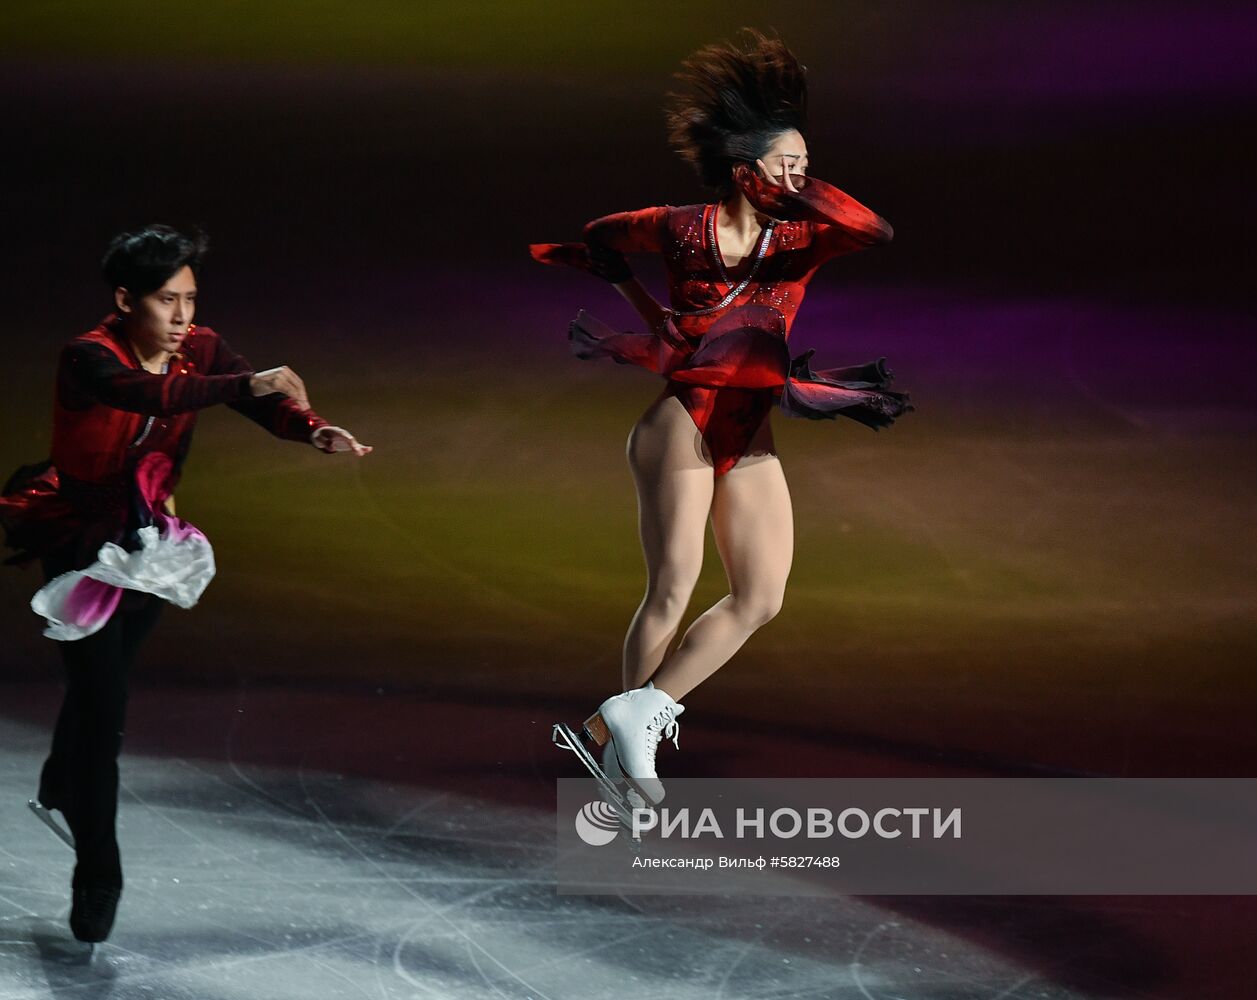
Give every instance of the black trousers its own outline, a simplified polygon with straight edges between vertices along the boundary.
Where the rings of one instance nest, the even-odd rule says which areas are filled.
[[[45,807],[61,810],[76,841],[75,886],[83,884],[122,886],[122,872],[116,836],[116,822],[119,778],[118,761],[125,727],[129,673],[141,643],[156,622],[164,601],[154,596],[126,590],[117,609],[102,629],[83,639],[58,643],[65,669],[65,695],[56,724],[51,751],[40,774],[39,799]],[[45,560],[45,571],[49,578],[63,571],[64,563],[52,557]]]

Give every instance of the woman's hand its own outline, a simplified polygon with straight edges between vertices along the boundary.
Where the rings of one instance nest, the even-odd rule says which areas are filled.
[[[320,450],[330,454],[335,452],[352,451],[358,456],[362,457],[371,452],[374,448],[359,443],[350,432],[337,426],[325,426],[316,430],[311,437],[311,443]]]
[[[250,390],[253,396],[263,396],[278,392],[288,395],[302,410],[310,409],[307,391],[301,378],[289,366],[282,366],[253,374],[250,378]]]
[[[756,163],[763,178],[774,185],[783,187],[792,192],[797,192],[798,188],[794,184],[787,165],[787,157],[783,155],[780,159],[780,175],[772,174],[763,159],[757,159]]]
[[[653,332],[663,341],[671,347],[684,351],[688,350],[689,346],[685,338],[677,328],[673,319],[673,312],[666,308],[662,313],[657,323],[653,328]]]
[[[651,296],[649,299],[643,298],[637,302],[639,313],[649,329],[656,332],[665,325],[672,315],[672,311],[661,304]]]

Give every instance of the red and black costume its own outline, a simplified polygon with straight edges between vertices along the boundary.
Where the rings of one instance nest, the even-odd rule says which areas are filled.
[[[170,497],[179,478],[199,410],[223,402],[282,438],[305,442],[327,421],[279,393],[254,398],[250,390],[251,366],[208,327],[192,328],[162,374],[146,372],[124,336],[120,317],[110,316],[94,329],[72,340],[62,351],[56,377],[51,461],[17,471],[0,497],[0,520],[17,563],[39,558],[49,582],[91,565],[106,542],[135,551],[138,533],[158,520],[166,527],[175,520],[154,513]],[[62,810],[74,834],[77,862],[74,878],[75,893],[122,888],[122,875],[115,833],[119,754],[125,722],[128,671],[143,638],[155,622],[163,601],[152,593],[119,585],[84,637],[58,643],[66,669],[66,691],[49,756],[40,778],[39,798],[45,807]],[[205,540],[192,526],[179,521],[179,532]]]
[[[631,275],[621,256],[626,253],[660,253],[666,266],[672,313],[660,329],[646,334],[615,332],[582,312],[570,330],[573,349],[580,358],[609,357],[618,362],[639,365],[669,378],[664,393],[679,398],[709,447],[716,475],[727,473],[742,456],[776,401],[790,415],[821,419],[843,415],[877,429],[911,408],[906,394],[887,389],[892,376],[882,360],[847,368],[812,371],[809,352],[791,361],[786,345],[795,315],[813,274],[828,259],[889,241],[893,231],[878,215],[837,189],[813,178],[794,178],[801,190],[793,192],[743,171],[737,183],[752,205],[770,218],[743,275],[736,282],[725,267],[717,241],[718,204],[650,208],[601,217],[584,227],[585,244],[535,244],[530,248],[535,260],[576,267],[617,283]]]
[[[252,366],[209,327],[192,327],[163,375],[145,371],[123,334],[121,318],[112,314],[90,331],[72,340],[62,351],[56,375],[51,462],[18,470],[0,497],[0,524],[6,529],[8,545],[18,551],[7,562],[25,562],[50,552],[74,548],[73,561],[80,565],[90,562],[103,542],[123,540],[133,510],[137,466],[149,455],[168,459],[168,469],[156,484],[161,494],[151,499],[159,504],[174,492],[186,457],[199,410],[222,402],[284,439],[309,442],[314,431],[329,422],[280,393],[254,397],[249,388]]]

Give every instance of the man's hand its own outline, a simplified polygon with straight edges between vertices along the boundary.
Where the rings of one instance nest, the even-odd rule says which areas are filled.
[[[253,396],[262,396],[277,392],[287,395],[304,411],[310,408],[306,387],[297,373],[287,366],[282,366],[253,374],[250,378],[250,389]]]
[[[330,454],[335,452],[352,451],[360,457],[370,453],[374,448],[359,443],[352,434],[342,428],[334,426],[325,426],[316,430],[311,437],[311,443],[320,450]]]

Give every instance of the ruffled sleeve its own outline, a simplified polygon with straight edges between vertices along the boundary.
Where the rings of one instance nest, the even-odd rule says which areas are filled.
[[[573,267],[612,283],[619,283],[631,279],[632,273],[624,254],[662,252],[667,230],[668,208],[661,206],[609,215],[593,220],[583,228],[584,243],[530,244],[530,252],[534,259],[547,264]]]
[[[753,171],[746,169],[738,172],[737,182],[740,189],[755,208],[774,218],[812,223],[814,227],[812,248],[818,263],[829,258],[891,241],[894,235],[892,226],[877,214],[841,190],[814,177],[795,176],[791,179],[801,188],[793,193],[783,186],[770,183]]]
[[[583,235],[585,243],[591,247],[613,250],[622,253],[655,253],[663,251],[668,213],[667,207],[661,206],[612,214],[593,220],[585,226]]]

